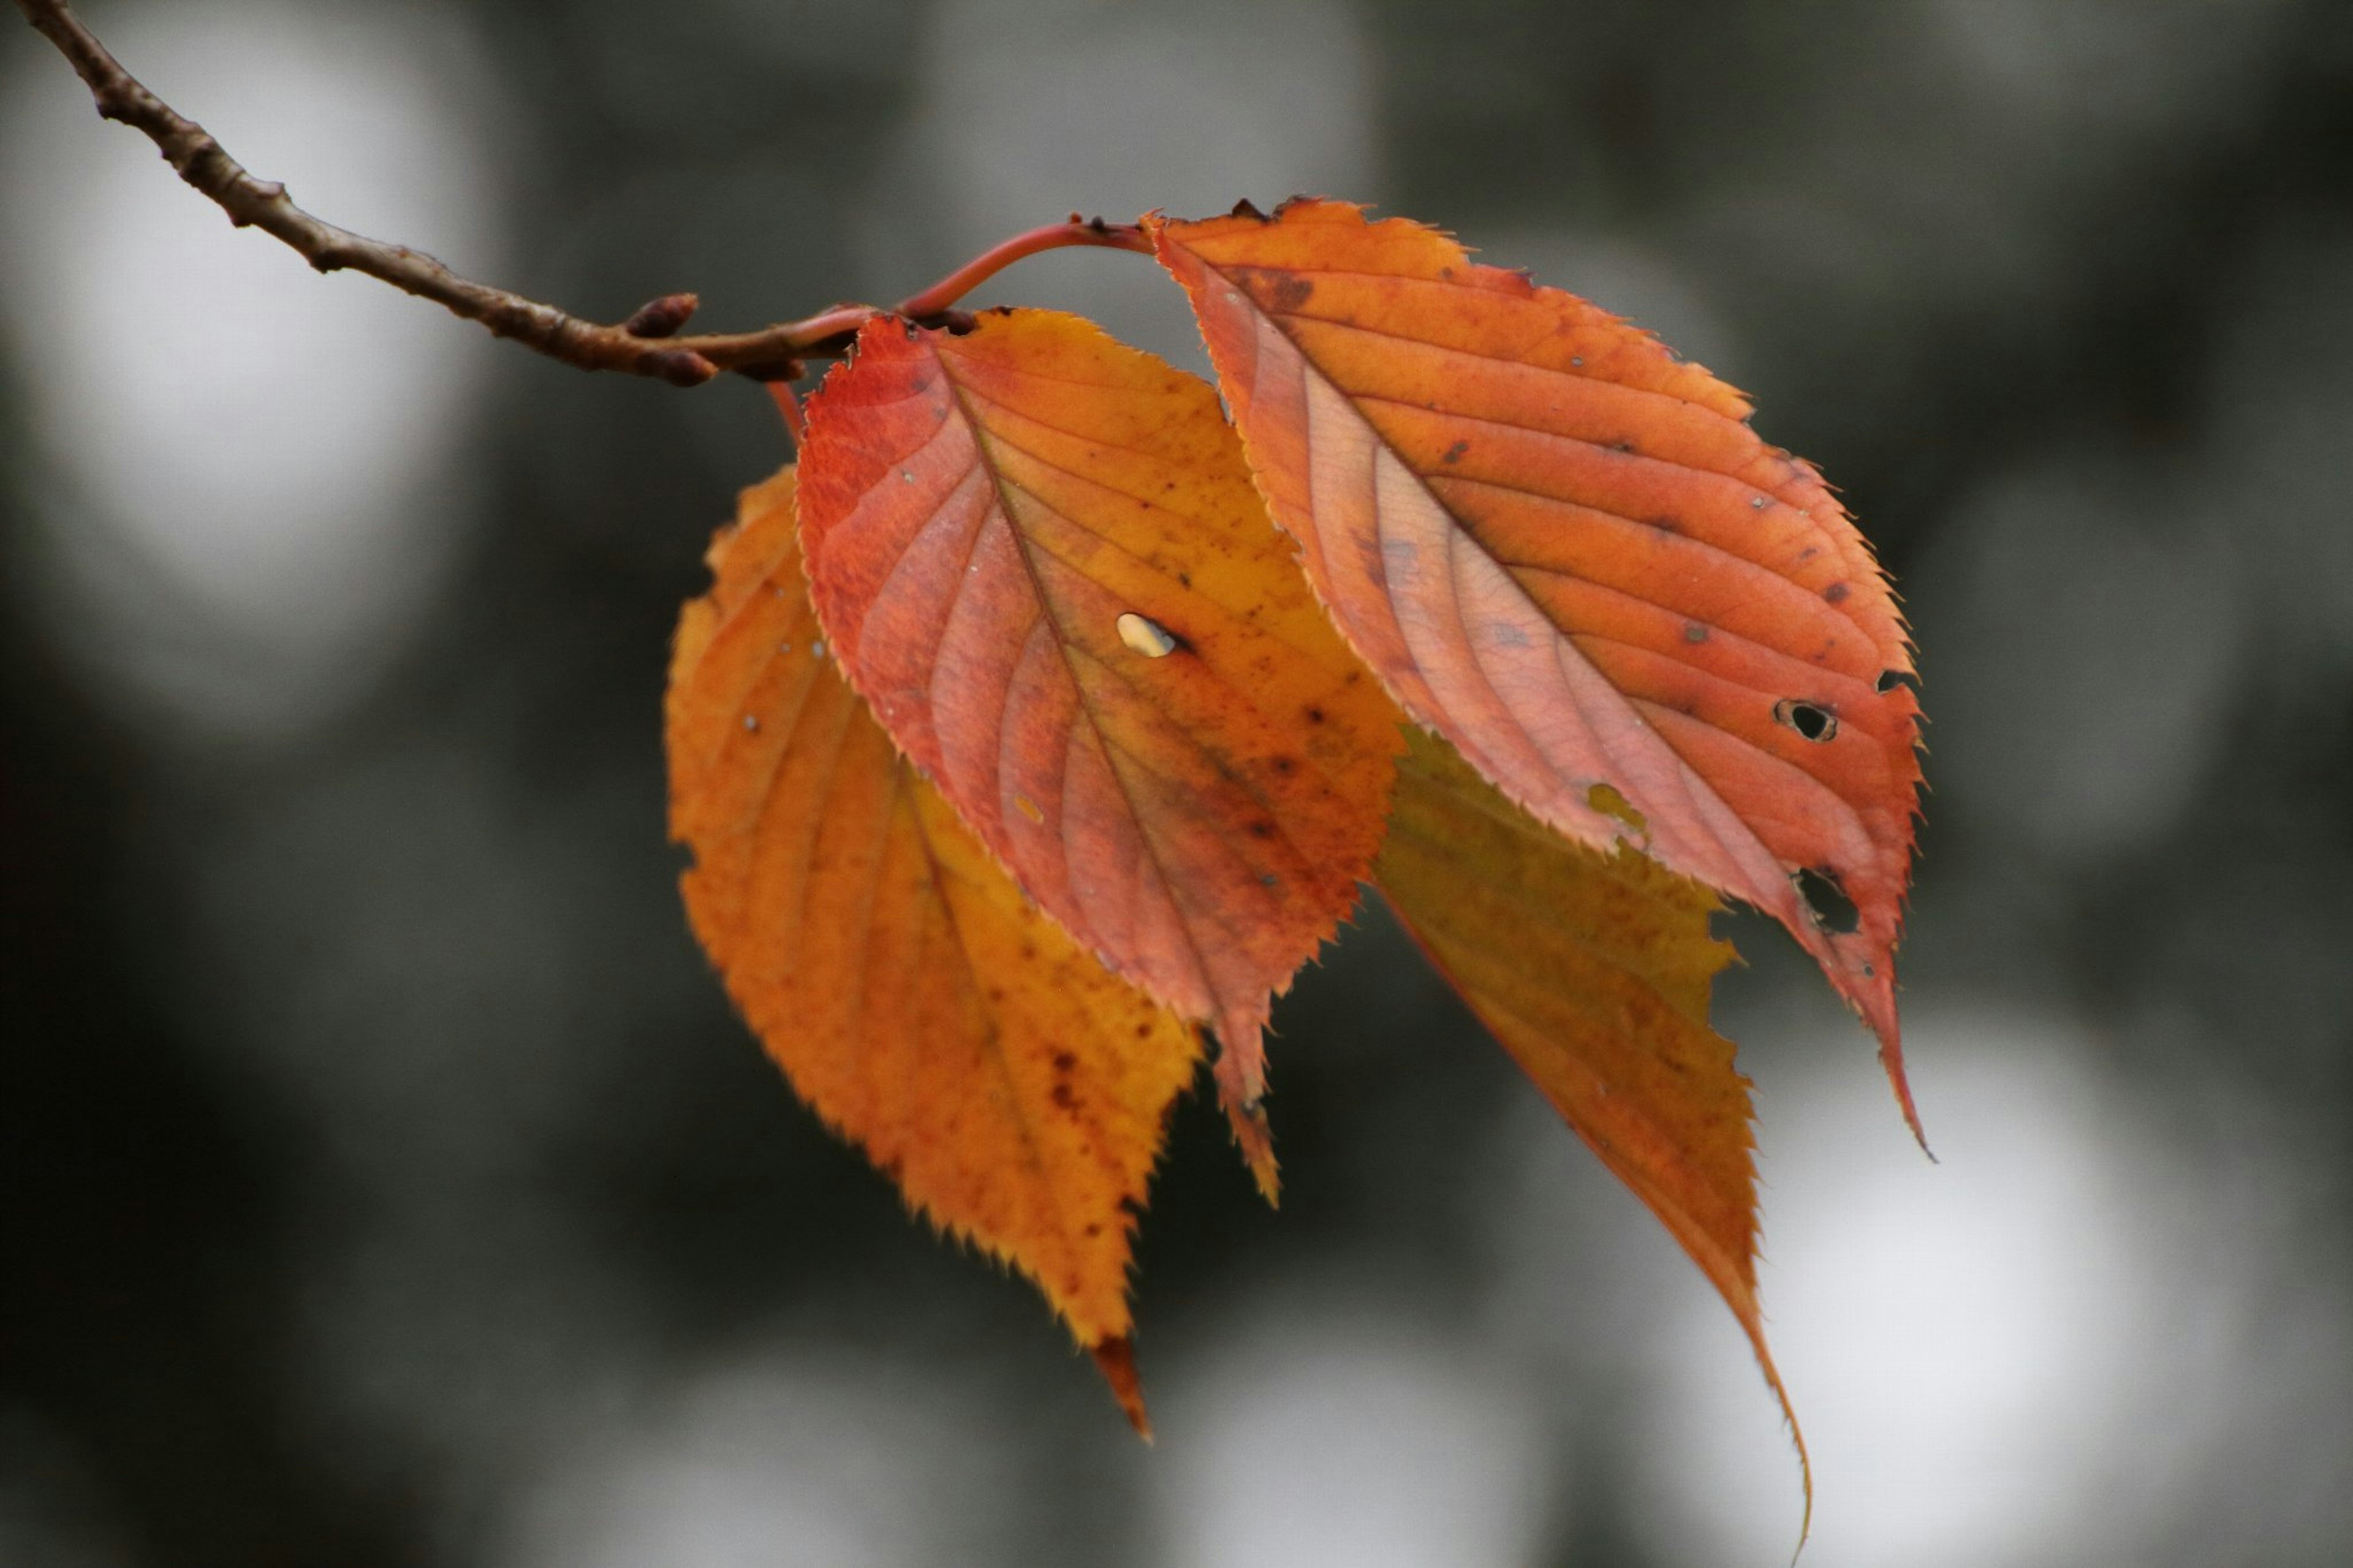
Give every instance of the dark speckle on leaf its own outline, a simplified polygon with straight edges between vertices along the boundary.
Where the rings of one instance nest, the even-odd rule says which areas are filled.
[[[1297,311],[1312,299],[1315,286],[1312,280],[1291,273],[1277,273],[1272,275],[1268,285],[1267,308],[1274,312],[1289,313]]]

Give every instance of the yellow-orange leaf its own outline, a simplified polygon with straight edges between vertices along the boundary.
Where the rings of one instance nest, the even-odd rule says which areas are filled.
[[[1433,962],[1583,1141],[1645,1203],[1715,1285],[1739,1321],[1785,1413],[1789,1405],[1766,1342],[1755,1283],[1756,1203],[1749,1084],[1734,1066],[1734,1047],[1708,1026],[1711,983],[1734,952],[1708,931],[1718,900],[1707,890],[1623,845],[1608,854],[1565,838],[1517,808],[1441,740],[1416,731],[1398,773],[1390,834],[1375,866],[1379,888]]]
[[[1332,202],[1297,202],[1271,220],[1253,213],[1198,223],[1146,220],[1163,261],[1187,289],[1261,485],[1335,622],[1413,716],[1449,738],[1478,770],[1545,822],[1597,847],[1630,837],[1667,865],[1776,915],[1871,1024],[1906,1115],[1892,963],[1909,866],[1918,774],[1909,645],[1891,593],[1862,537],[1812,468],[1756,437],[1740,395],[1641,332],[1574,296],[1480,265],[1442,233]],[[1624,799],[1648,822],[1640,837],[1599,800]]]
[[[1380,837],[1398,743],[1393,708],[1325,622],[1259,500],[1211,387],[1067,314],[991,311],[963,333],[878,320],[809,403],[801,521],[817,606],[845,669],[894,738],[1041,905],[1113,967],[1185,1015],[1219,1027],[1220,1093],[1262,1188],[1272,1198],[1275,1174],[1262,1113],[1261,1031],[1271,1000],[1351,907]]]
[[[677,634],[666,711],[673,836],[695,854],[681,884],[693,928],[746,1019],[800,1093],[833,1128],[860,1145],[927,1216],[1031,1277],[1103,1368],[1139,1427],[1144,1418],[1128,1348],[1130,1238],[1171,1104],[1199,1060],[1196,1032],[1108,971],[1033,907],[931,786],[915,773],[823,654],[795,538],[795,476],[790,468],[744,494],[737,523],[713,540],[712,594],[686,605]]]

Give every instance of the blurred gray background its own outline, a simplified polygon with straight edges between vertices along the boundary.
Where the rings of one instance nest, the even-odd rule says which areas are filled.
[[[1287,1205],[1266,1214],[1200,1096],[1181,1107],[1141,1247],[1141,1352],[1161,1440],[1145,1450],[1029,1288],[934,1238],[794,1100],[734,1020],[684,931],[664,828],[658,709],[670,627],[735,491],[786,457],[774,413],[748,383],[682,393],[547,364],[363,279],[322,278],[176,185],[142,139],[100,122],[61,61],[12,24],[0,47],[0,1563],[543,1568],[911,1564],[1772,1565],[1794,1544],[1799,1480],[1773,1406],[1722,1306],[1374,915],[1280,1009],[1273,1059]],[[1718,1016],[1759,1085],[1767,1311],[1820,1479],[1811,1568],[2342,1563],[2353,1551],[2353,9],[2339,0],[1230,0],[89,1],[84,13],[132,68],[322,215],[605,320],[682,288],[723,328],[903,294],[997,237],[1067,212],[1203,214],[1309,190],[1381,203],[1626,313],[1757,395],[1762,432],[1824,466],[1902,583],[1920,636],[1933,755],[1905,1006],[1934,1167],[1906,1140],[1861,1032],[1779,932],[1745,917]],[[1076,252],[1026,264],[978,300],[1060,302],[1198,366],[1176,289],[1139,258]]]

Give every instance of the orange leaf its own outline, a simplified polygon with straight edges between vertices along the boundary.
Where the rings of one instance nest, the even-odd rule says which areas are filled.
[[[1220,1093],[1263,1192],[1274,1196],[1274,1168],[1263,1116],[1261,1034],[1271,999],[1351,908],[1381,836],[1398,743],[1394,710],[1326,624],[1257,497],[1212,388],[1066,314],[991,311],[961,335],[883,319],[871,324],[808,405],[802,524],[817,605],[846,671],[895,739],[1043,907],[1113,968],[1186,1016],[1217,1024]]]
[[[1758,440],[1741,395],[1641,332],[1571,295],[1480,265],[1440,232],[1332,202],[1297,202],[1271,219],[1250,214],[1198,223],[1147,220],[1162,261],[1187,289],[1260,483],[1339,627],[1414,717],[1446,736],[1485,775],[1546,823],[1597,847],[1635,835],[1609,805],[1622,799],[1648,822],[1640,844],[1670,867],[1776,915],[1873,1026],[1907,1120],[1918,1130],[1902,1068],[1892,965],[1913,837],[1917,714],[1905,629],[1870,550],[1812,467]]]
[[[799,1092],[835,1130],[857,1143],[932,1220],[1029,1275],[1102,1365],[1140,1428],[1144,1419],[1128,1349],[1130,1238],[1170,1106],[1199,1059],[1196,1032],[1113,975],[1037,910],[911,766],[822,655],[795,539],[793,470],[744,492],[737,524],[713,540],[712,595],[686,605],[677,636],[665,715],[671,778],[671,834],[696,856],[681,882],[693,927],[740,1009]]]
[[[1704,889],[1622,845],[1608,855],[1563,837],[1515,807],[1442,740],[1415,731],[1399,770],[1390,834],[1375,866],[1379,888],[1429,956],[1578,1135],[1651,1209],[1718,1289],[1742,1325],[1797,1436],[1796,1419],[1766,1342],[1757,1292],[1755,1187],[1749,1082],[1735,1069],[1733,1046],[1707,1026],[1712,979],[1735,955],[1708,928],[1718,901]]]

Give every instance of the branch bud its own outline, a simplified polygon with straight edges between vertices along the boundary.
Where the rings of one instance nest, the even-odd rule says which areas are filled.
[[[693,352],[678,350],[659,352],[646,355],[642,363],[647,372],[674,385],[687,388],[701,384],[717,376],[718,369],[711,361]]]
[[[675,334],[689,320],[699,307],[699,297],[692,293],[675,293],[656,299],[639,307],[624,324],[623,331],[631,336],[643,339],[662,339]]]

